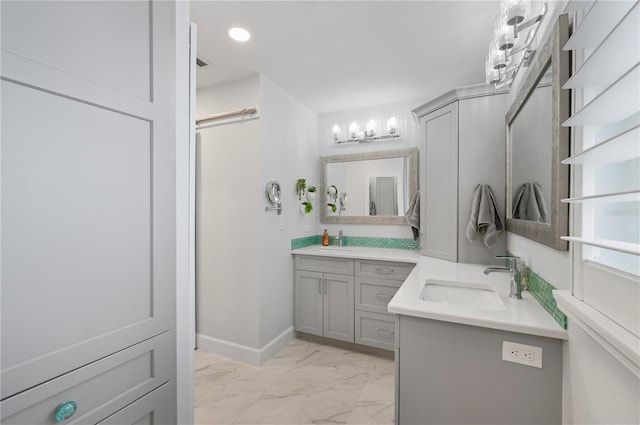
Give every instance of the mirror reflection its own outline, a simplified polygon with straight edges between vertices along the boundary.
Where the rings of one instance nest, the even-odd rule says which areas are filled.
[[[560,200],[569,196],[569,169],[560,162],[569,156],[570,147],[569,128],[561,126],[570,114],[570,91],[562,88],[569,77],[571,66],[569,52],[562,49],[569,36],[568,14],[560,14],[549,36],[537,51],[506,115],[507,143],[507,215],[506,226],[508,231],[558,250],[568,250],[568,243],[561,238],[568,232],[568,206]]]
[[[405,203],[407,189],[406,185],[408,165],[407,158],[395,158],[360,161],[350,161],[327,164],[327,184],[337,187],[340,194],[338,201],[338,208],[335,213],[341,216],[393,216],[404,215],[404,211],[409,207]],[[347,209],[346,200],[347,194],[349,203]]]
[[[514,119],[511,124],[511,195],[512,203],[511,218],[544,223],[549,223],[548,208],[551,204],[552,124],[552,68],[549,62],[543,72],[543,76],[535,87]]]
[[[326,207],[321,210],[321,223],[361,223],[406,224],[405,213],[408,209],[411,197],[417,190],[417,148],[400,150],[374,152],[359,154],[328,156],[321,158],[321,179],[325,189],[322,194]]]

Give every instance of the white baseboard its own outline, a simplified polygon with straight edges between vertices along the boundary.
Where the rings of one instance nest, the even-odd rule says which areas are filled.
[[[290,327],[266,344],[263,348],[259,349],[212,337],[202,334],[197,334],[196,337],[198,349],[248,364],[254,366],[260,366],[272,357],[291,341],[294,339],[294,328]]]
[[[268,360],[271,358],[290,342],[294,339],[295,335],[293,326],[292,326],[274,338],[268,343],[260,350],[260,365],[264,364]]]

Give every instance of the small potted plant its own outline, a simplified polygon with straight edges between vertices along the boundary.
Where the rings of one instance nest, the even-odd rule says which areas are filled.
[[[302,202],[300,206],[300,211],[305,214],[306,214],[310,213],[313,209],[312,203],[310,202]]]
[[[335,203],[327,203],[327,206],[331,208],[332,213],[335,213],[337,211],[337,207]]]
[[[298,179],[296,185],[297,194],[300,201],[302,199],[302,195],[306,194],[305,193],[306,185],[306,180],[304,179]]]
[[[327,194],[332,200],[333,198],[334,203],[337,201],[338,191],[337,187],[335,185],[331,185],[328,189]]]
[[[317,188],[314,186],[308,186],[307,189],[306,196],[308,201],[311,202],[315,201],[316,197]]]

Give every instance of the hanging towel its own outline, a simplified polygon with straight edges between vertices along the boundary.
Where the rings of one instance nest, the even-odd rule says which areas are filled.
[[[494,246],[497,240],[497,234],[504,230],[505,226],[494,196],[490,187],[485,184],[478,184],[474,190],[472,198],[470,219],[466,231],[466,237],[472,243],[475,239],[477,231],[482,235],[484,243],[490,250]]]
[[[514,219],[518,219],[545,223],[548,222],[548,215],[546,205],[543,194],[541,185],[536,182],[530,182],[522,185],[516,194],[513,209],[512,215]]]
[[[405,214],[408,223],[411,227],[413,234],[414,240],[419,240],[420,220],[420,193],[418,190],[413,196],[411,201],[409,205],[409,208]]]

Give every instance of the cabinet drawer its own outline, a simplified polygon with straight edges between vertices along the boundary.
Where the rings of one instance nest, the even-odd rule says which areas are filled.
[[[78,405],[75,413],[64,424],[83,423],[95,423],[136,400],[169,380],[171,365],[171,335],[167,332],[104,358],[4,400],[0,405],[3,424],[24,424],[34,425],[55,423],[54,415],[57,407],[64,402],[73,401]]]
[[[296,269],[312,271],[335,273],[353,275],[354,271],[354,260],[349,258],[341,258],[329,257],[313,256],[295,255],[295,265]]]
[[[413,269],[415,265],[411,263],[392,262],[380,261],[356,260],[355,265],[355,272],[356,276],[376,277],[381,278],[403,280],[408,276]]]
[[[171,413],[170,408],[171,404],[171,391],[168,383],[140,399],[129,405],[97,424],[98,425],[169,425],[175,422],[171,418]]]
[[[367,277],[357,277],[355,291],[355,310],[361,310],[383,314],[389,314],[387,311],[387,305],[391,299],[403,282],[399,280],[382,279]]]
[[[395,316],[386,315],[375,313],[356,311],[355,316],[355,343],[393,351],[395,348]]]

